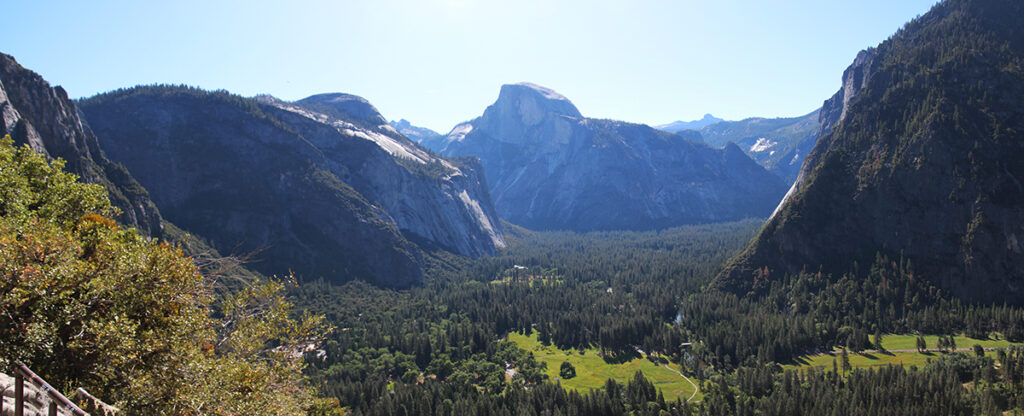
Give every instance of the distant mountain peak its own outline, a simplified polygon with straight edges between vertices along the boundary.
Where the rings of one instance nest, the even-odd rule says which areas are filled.
[[[406,119],[403,118],[398,121],[389,121],[390,125],[400,133],[405,136],[423,146],[433,151],[437,152],[441,151],[447,142],[446,137],[430,129],[414,125]]]
[[[347,103],[354,102],[366,106],[373,107],[368,100],[356,95],[346,93],[334,92],[326,93],[315,94],[305,98],[304,100],[314,101],[323,103],[327,103],[331,102],[336,103]]]
[[[367,100],[359,96],[345,93],[335,93],[325,93],[313,95],[298,101],[298,104],[306,106],[316,106],[318,111],[334,113],[329,115],[344,119],[354,119],[366,122],[375,126],[386,125],[387,121],[375,107]]]
[[[496,115],[505,117],[514,114],[526,125],[537,125],[546,115],[566,116],[577,118],[584,117],[568,98],[550,89],[532,83],[504,84],[500,90],[498,100],[488,110]]]
[[[678,120],[671,123],[655,126],[656,130],[657,129],[674,133],[685,130],[699,130],[709,125],[724,121],[723,119],[716,117],[709,113],[706,113],[700,120],[686,121]]]
[[[508,87],[525,87],[533,90],[542,95],[547,99],[569,101],[566,97],[562,95],[551,89],[535,84],[527,82],[522,82],[515,84],[505,86]]]

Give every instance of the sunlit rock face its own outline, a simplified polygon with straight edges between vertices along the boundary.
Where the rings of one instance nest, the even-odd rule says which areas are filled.
[[[482,116],[457,126],[450,133],[442,153],[451,156],[477,156],[483,165],[499,215],[510,222],[534,229],[601,230],[625,229],[642,230],[696,223],[722,221],[768,215],[786,189],[784,184],[755,163],[735,146],[713,149],[695,139],[691,132],[685,136],[657,130],[645,125],[587,118],[565,97],[547,88],[525,83],[503,86],[495,103],[487,108]]]

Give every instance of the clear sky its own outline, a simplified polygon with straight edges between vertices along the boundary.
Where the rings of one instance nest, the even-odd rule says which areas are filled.
[[[814,109],[839,88],[841,74],[859,50],[878,44],[915,16],[925,13],[935,0],[708,0],[622,1],[496,0],[234,1],[81,1],[13,0],[3,6],[4,18],[0,28],[0,49],[77,98],[136,84],[169,83],[221,89],[248,96],[265,92],[290,101],[320,92],[348,92],[368,98],[388,119],[404,119],[445,133],[457,123],[477,116],[496,99],[501,84],[528,81],[554,89],[571,99],[584,115],[653,124],[696,119],[707,113],[728,119],[801,115]]]

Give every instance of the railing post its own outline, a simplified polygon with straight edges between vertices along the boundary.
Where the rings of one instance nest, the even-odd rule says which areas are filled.
[[[15,409],[14,416],[24,416],[24,377],[21,373],[16,371],[15,374]]]
[[[21,362],[15,362],[13,366],[13,372],[15,376],[16,383],[15,416],[24,416],[24,381],[26,377],[46,395],[49,400],[49,415],[56,415],[58,407],[62,407],[77,416],[90,416],[84,411],[41,378]]]

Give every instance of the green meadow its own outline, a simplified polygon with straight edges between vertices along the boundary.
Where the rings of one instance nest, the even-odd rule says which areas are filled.
[[[987,339],[977,339],[971,338],[961,335],[954,336],[955,343],[957,348],[970,348],[976,344],[980,345],[984,348],[1003,348],[1014,345],[1023,345],[1020,343],[1013,343],[1001,338],[997,333]],[[887,350],[916,350],[916,335],[901,335],[890,334],[883,335],[882,344]],[[938,335],[925,335],[924,338],[926,342],[928,349],[936,349],[938,344]]]
[[[920,368],[927,364],[929,360],[936,359],[947,352],[936,351],[939,339],[937,335],[928,335],[924,336],[929,351],[923,352],[916,352],[916,343],[917,335],[901,335],[889,334],[883,336],[882,345],[889,352],[869,352],[859,353],[849,352],[850,365],[854,368],[864,368],[891,365],[916,366]],[[828,353],[799,357],[792,362],[782,366],[787,369],[800,369],[814,367],[831,370],[834,359],[841,372],[841,354],[838,350]],[[1011,342],[1001,338],[996,334],[988,339],[975,339],[960,335],[954,337],[957,350],[970,349],[975,345],[979,345],[984,348],[1003,348],[1011,346],[1019,346],[1024,344]],[[914,350],[912,351],[897,351],[899,350]]]
[[[601,388],[609,378],[623,384],[627,383],[637,371],[641,371],[648,380],[661,390],[666,400],[673,401],[677,398],[685,402],[694,392],[694,387],[676,372],[654,363],[650,360],[636,355],[626,360],[617,360],[610,362],[601,357],[597,349],[575,350],[563,350],[553,346],[543,346],[537,339],[537,333],[527,336],[512,332],[507,338],[523,349],[532,352],[537,360],[547,364],[546,374],[554,381],[560,382],[563,387],[583,392],[593,389]],[[577,376],[563,381],[558,374],[562,361],[567,361],[575,367]],[[673,370],[679,370],[678,365],[668,364]],[[702,396],[698,393],[693,400],[698,401]]]

